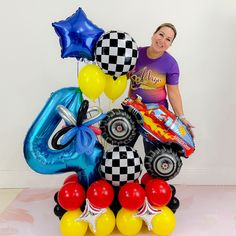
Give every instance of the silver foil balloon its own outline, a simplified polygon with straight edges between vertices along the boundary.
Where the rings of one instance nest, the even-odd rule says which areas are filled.
[[[85,208],[83,212],[75,221],[84,221],[89,223],[92,227],[95,233],[96,231],[96,225],[98,217],[99,217],[108,210],[105,208],[97,208],[93,206],[92,205],[88,199],[87,197],[86,199],[86,203]]]
[[[162,212],[163,211],[158,209],[154,208],[148,201],[146,196],[145,199],[144,203],[142,207],[138,212],[138,213],[133,216],[139,218],[143,219],[147,226],[149,231],[151,231],[153,226],[152,223],[152,221],[153,217]]]
[[[72,125],[76,126],[76,120],[73,114],[65,107],[61,105],[59,105],[58,107],[57,105],[57,110],[62,119],[67,123],[65,124]]]

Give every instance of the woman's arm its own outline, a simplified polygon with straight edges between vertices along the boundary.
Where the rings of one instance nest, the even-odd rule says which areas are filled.
[[[167,85],[167,90],[168,98],[172,107],[173,110],[176,115],[176,116],[180,117],[180,118],[184,124],[188,127],[189,130],[193,137],[194,135],[192,129],[194,126],[184,117],[184,113],[183,109],[182,100],[180,92],[179,87],[178,85]]]
[[[167,85],[167,92],[168,98],[172,107],[173,110],[177,117],[178,116],[183,116],[184,114],[183,110],[181,94],[180,93],[179,86],[177,85]]]

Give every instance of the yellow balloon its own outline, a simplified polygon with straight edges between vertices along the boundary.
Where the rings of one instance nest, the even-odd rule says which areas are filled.
[[[90,65],[85,65],[80,71],[78,77],[78,83],[81,90],[86,96],[94,101],[99,97],[104,90],[106,82],[106,78],[104,73],[102,71],[99,66],[92,64],[88,64]]]
[[[89,223],[89,227],[91,231],[91,232],[97,236],[107,236],[111,234],[115,227],[115,216],[112,210],[109,209],[111,208],[107,208],[107,211],[102,214],[102,215],[97,218],[96,223],[96,232],[95,232],[90,224]]]
[[[86,233],[88,227],[88,223],[84,221],[75,221],[75,219],[79,217],[82,213],[81,210],[77,209],[79,210],[68,211],[65,213],[61,219],[60,224],[60,230],[63,236],[84,236]]]
[[[176,225],[176,218],[174,214],[169,208],[165,206],[166,207],[161,207],[157,209],[162,210],[162,212],[153,217],[152,222],[152,230],[156,235],[161,236],[167,236],[172,233]]]
[[[116,223],[117,227],[121,234],[128,236],[133,236],[139,233],[142,227],[142,219],[133,216],[137,213],[137,211],[133,211],[125,209],[126,208],[121,208],[118,213],[116,217]]]
[[[126,88],[127,84],[127,75],[119,76],[115,81],[112,76],[108,75],[106,75],[106,85],[104,91],[105,95],[113,101],[111,102],[113,102],[122,95]]]

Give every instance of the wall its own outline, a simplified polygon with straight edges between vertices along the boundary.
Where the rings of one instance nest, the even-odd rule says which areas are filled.
[[[139,46],[148,45],[154,29],[162,22],[173,22],[178,30],[178,36],[169,52],[175,56],[179,63],[181,70],[181,88],[185,112],[188,119],[196,126],[195,131],[197,151],[188,160],[184,160],[184,164],[180,174],[172,182],[180,184],[236,184],[236,162],[234,146],[236,130],[234,120],[236,114],[235,95],[236,43],[236,2],[232,0],[200,0],[196,1],[190,0],[166,1],[152,0],[146,1],[126,0],[113,1],[105,0],[95,1],[83,0],[79,1],[33,0],[24,0],[20,1],[5,1],[0,8],[1,32],[0,50],[1,74],[1,113],[0,117],[1,131],[0,141],[1,145],[0,166],[0,187],[37,187],[60,186],[66,175],[47,176],[34,173],[27,165],[23,156],[23,141],[28,129],[48,98],[51,92],[63,87],[77,86],[77,66],[76,59],[61,59],[58,38],[51,25],[52,22],[58,21],[66,18],[74,13],[81,6],[90,20],[106,31],[113,30],[127,31],[136,41]],[[126,94],[111,105],[103,95],[100,106],[105,110],[118,106]],[[143,153],[141,142],[139,140],[138,150]]]

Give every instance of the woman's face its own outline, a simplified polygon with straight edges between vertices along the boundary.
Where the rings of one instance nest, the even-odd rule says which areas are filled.
[[[171,28],[167,27],[162,27],[160,30],[153,34],[151,43],[151,47],[153,50],[153,51],[157,53],[164,52],[171,46],[173,39],[174,41],[174,36],[175,36],[174,32]]]

